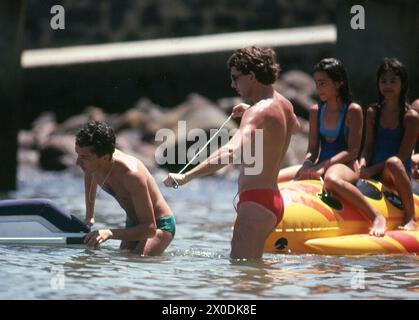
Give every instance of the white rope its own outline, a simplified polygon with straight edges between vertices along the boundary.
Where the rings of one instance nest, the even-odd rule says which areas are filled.
[[[202,151],[206,149],[206,148],[211,142],[219,133],[230,119],[231,119],[232,115],[232,113],[221,126],[218,130],[209,140],[201,149],[202,150],[198,151],[192,159],[178,172],[178,174],[182,174],[186,169],[199,155]],[[172,176],[173,181],[174,179],[175,184],[174,188],[176,189],[180,186],[179,185],[174,177]]]

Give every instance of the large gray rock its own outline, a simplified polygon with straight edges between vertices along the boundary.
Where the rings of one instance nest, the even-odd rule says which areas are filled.
[[[307,119],[309,115],[309,111],[312,105],[316,103],[315,96],[316,98],[316,89],[315,84],[311,76],[301,71],[295,70],[285,72],[275,84],[274,88],[292,102],[296,114]]]
[[[207,99],[197,94],[192,94],[188,96],[186,101],[167,114],[164,120],[160,125],[160,129],[169,129],[174,133],[164,142],[168,152],[176,154],[176,159],[178,159],[178,147],[179,141],[184,142],[186,141],[186,146],[188,147],[198,141],[197,140],[191,141],[188,137],[193,129],[200,129],[206,132],[207,138],[208,139],[211,130],[214,131],[220,128],[223,123],[227,120],[228,116],[217,106]],[[232,132],[233,129],[237,129],[237,124],[233,121],[228,121],[224,127],[224,132]],[[172,171],[176,171],[186,163],[179,164],[165,165],[165,167]],[[182,127],[179,123],[179,121],[184,121],[186,130],[181,130]]]
[[[219,108],[225,112],[227,114],[231,114],[233,107],[241,103],[243,103],[243,99],[239,97],[235,96],[237,97],[228,97],[217,100],[217,104]]]
[[[124,152],[129,154],[135,157],[143,162],[148,169],[154,169],[156,166],[155,158],[154,157],[156,145],[141,141],[141,135],[139,131],[135,129],[125,129],[117,134],[116,140],[117,142],[117,148]]]
[[[150,121],[158,122],[162,121],[163,117],[164,117],[168,110],[166,110],[160,106],[154,103],[150,100],[147,98],[142,98],[135,104],[135,108],[139,111],[145,113],[149,117]]]
[[[307,134],[303,133],[299,133],[292,136],[289,147],[283,160],[281,167],[282,168],[298,164],[302,164],[306,153],[307,152],[308,140]]]
[[[69,118],[62,123],[63,124],[58,125],[54,132],[56,134],[71,134],[75,135],[84,125],[91,121],[107,121],[107,116],[102,109],[93,106],[89,106],[84,110],[82,114],[76,115]]]
[[[18,134],[18,144],[19,148],[30,149],[36,149],[36,144],[35,135],[32,131],[28,130],[20,130]]]
[[[32,131],[34,135],[34,143],[35,147],[39,149],[43,145],[44,145],[49,138],[50,134],[54,132],[57,128],[57,124],[55,120],[55,113],[47,112],[42,114],[33,122],[32,127]]]
[[[109,121],[116,132],[126,129],[138,129],[141,133],[141,140],[151,143],[154,143],[154,138],[162,123],[165,123],[167,117],[166,113],[169,112],[160,106],[155,104],[150,100],[146,98],[142,98],[137,102],[133,108],[129,109],[122,114],[117,116],[113,119]]]
[[[40,153],[39,164],[42,169],[46,170],[59,171],[75,165],[76,163],[77,156],[75,152],[75,135],[53,135],[40,147]]]
[[[39,152],[35,150],[24,148],[19,148],[18,151],[18,162],[20,166],[26,166],[36,168],[39,164]]]

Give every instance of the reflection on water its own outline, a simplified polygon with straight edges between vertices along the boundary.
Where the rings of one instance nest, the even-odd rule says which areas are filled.
[[[0,245],[0,298],[5,299],[308,299],[341,299],[364,298],[419,299],[419,259],[416,255],[396,256],[339,257],[311,255],[265,255],[263,261],[230,261],[229,256],[231,232],[231,226],[235,217],[231,201],[237,189],[233,180],[210,178],[194,182],[178,190],[162,189],[176,216],[178,224],[175,240],[162,257],[142,257],[132,254],[120,252],[118,241],[111,240],[105,243],[100,250],[89,250],[81,246],[75,247],[6,245]],[[17,198],[44,197],[54,200],[80,218],[84,216],[84,204],[81,174],[77,170],[56,174],[46,173],[25,168],[20,168],[19,191],[9,196]],[[124,226],[124,216],[117,203],[108,195],[101,193],[97,203],[96,228]],[[354,281],[357,269],[363,272],[362,286],[354,287]],[[165,172],[156,172],[157,181],[162,181]]]

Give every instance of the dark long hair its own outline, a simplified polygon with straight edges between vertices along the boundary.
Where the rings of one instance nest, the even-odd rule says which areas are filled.
[[[408,99],[408,93],[409,85],[407,69],[405,67],[398,59],[394,58],[385,58],[382,63],[379,67],[376,74],[376,83],[378,95],[378,107],[380,108],[384,101],[384,97],[381,93],[379,88],[379,84],[380,78],[386,72],[390,71],[400,78],[401,82],[401,90],[399,98],[399,106],[400,110],[399,119],[400,123],[403,123],[403,119],[406,112],[409,108]]]
[[[333,58],[325,58],[315,65],[313,69],[312,75],[317,72],[325,72],[328,76],[330,78],[335,82],[343,82],[339,89],[339,95],[343,101],[349,103],[353,101],[353,97],[350,89],[349,82],[346,70],[340,60]]]

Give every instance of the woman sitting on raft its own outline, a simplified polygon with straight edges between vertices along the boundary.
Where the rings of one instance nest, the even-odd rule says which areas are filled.
[[[360,192],[356,193],[357,189],[355,185],[359,178],[359,172],[357,164],[357,158],[359,154],[362,137],[363,123],[363,114],[362,109],[359,105],[352,102],[346,70],[338,59],[329,58],[321,61],[314,67],[313,76],[316,85],[317,93],[321,101],[311,108],[309,117],[310,125],[308,152],[302,165],[295,166],[281,170],[278,179],[278,183],[294,179],[319,179],[324,176],[324,189],[352,202],[359,202],[361,211],[373,222],[371,234],[379,236],[384,234],[386,220],[371,207]]]
[[[295,179],[318,179],[324,175],[328,168],[337,163],[352,165],[359,153],[362,136],[362,109],[359,105],[352,102],[346,70],[343,65],[339,60],[332,58],[328,58],[322,60],[314,66],[313,77],[316,84],[316,90],[321,102],[311,107],[309,118],[310,128],[308,150],[302,165],[298,165],[283,169],[279,174],[278,179],[278,183]]]
[[[399,228],[406,230],[413,230],[417,229],[415,218],[414,202],[410,180],[411,170],[411,155],[416,142],[419,126],[419,115],[407,104],[408,80],[407,70],[396,58],[386,58],[380,66],[376,75],[379,100],[377,104],[367,109],[366,128],[366,138],[363,152],[359,163],[360,177],[364,179],[370,178],[380,181],[389,188],[396,190],[401,199],[405,213],[405,218],[403,223]],[[357,201],[353,201],[354,205],[358,205]]]

